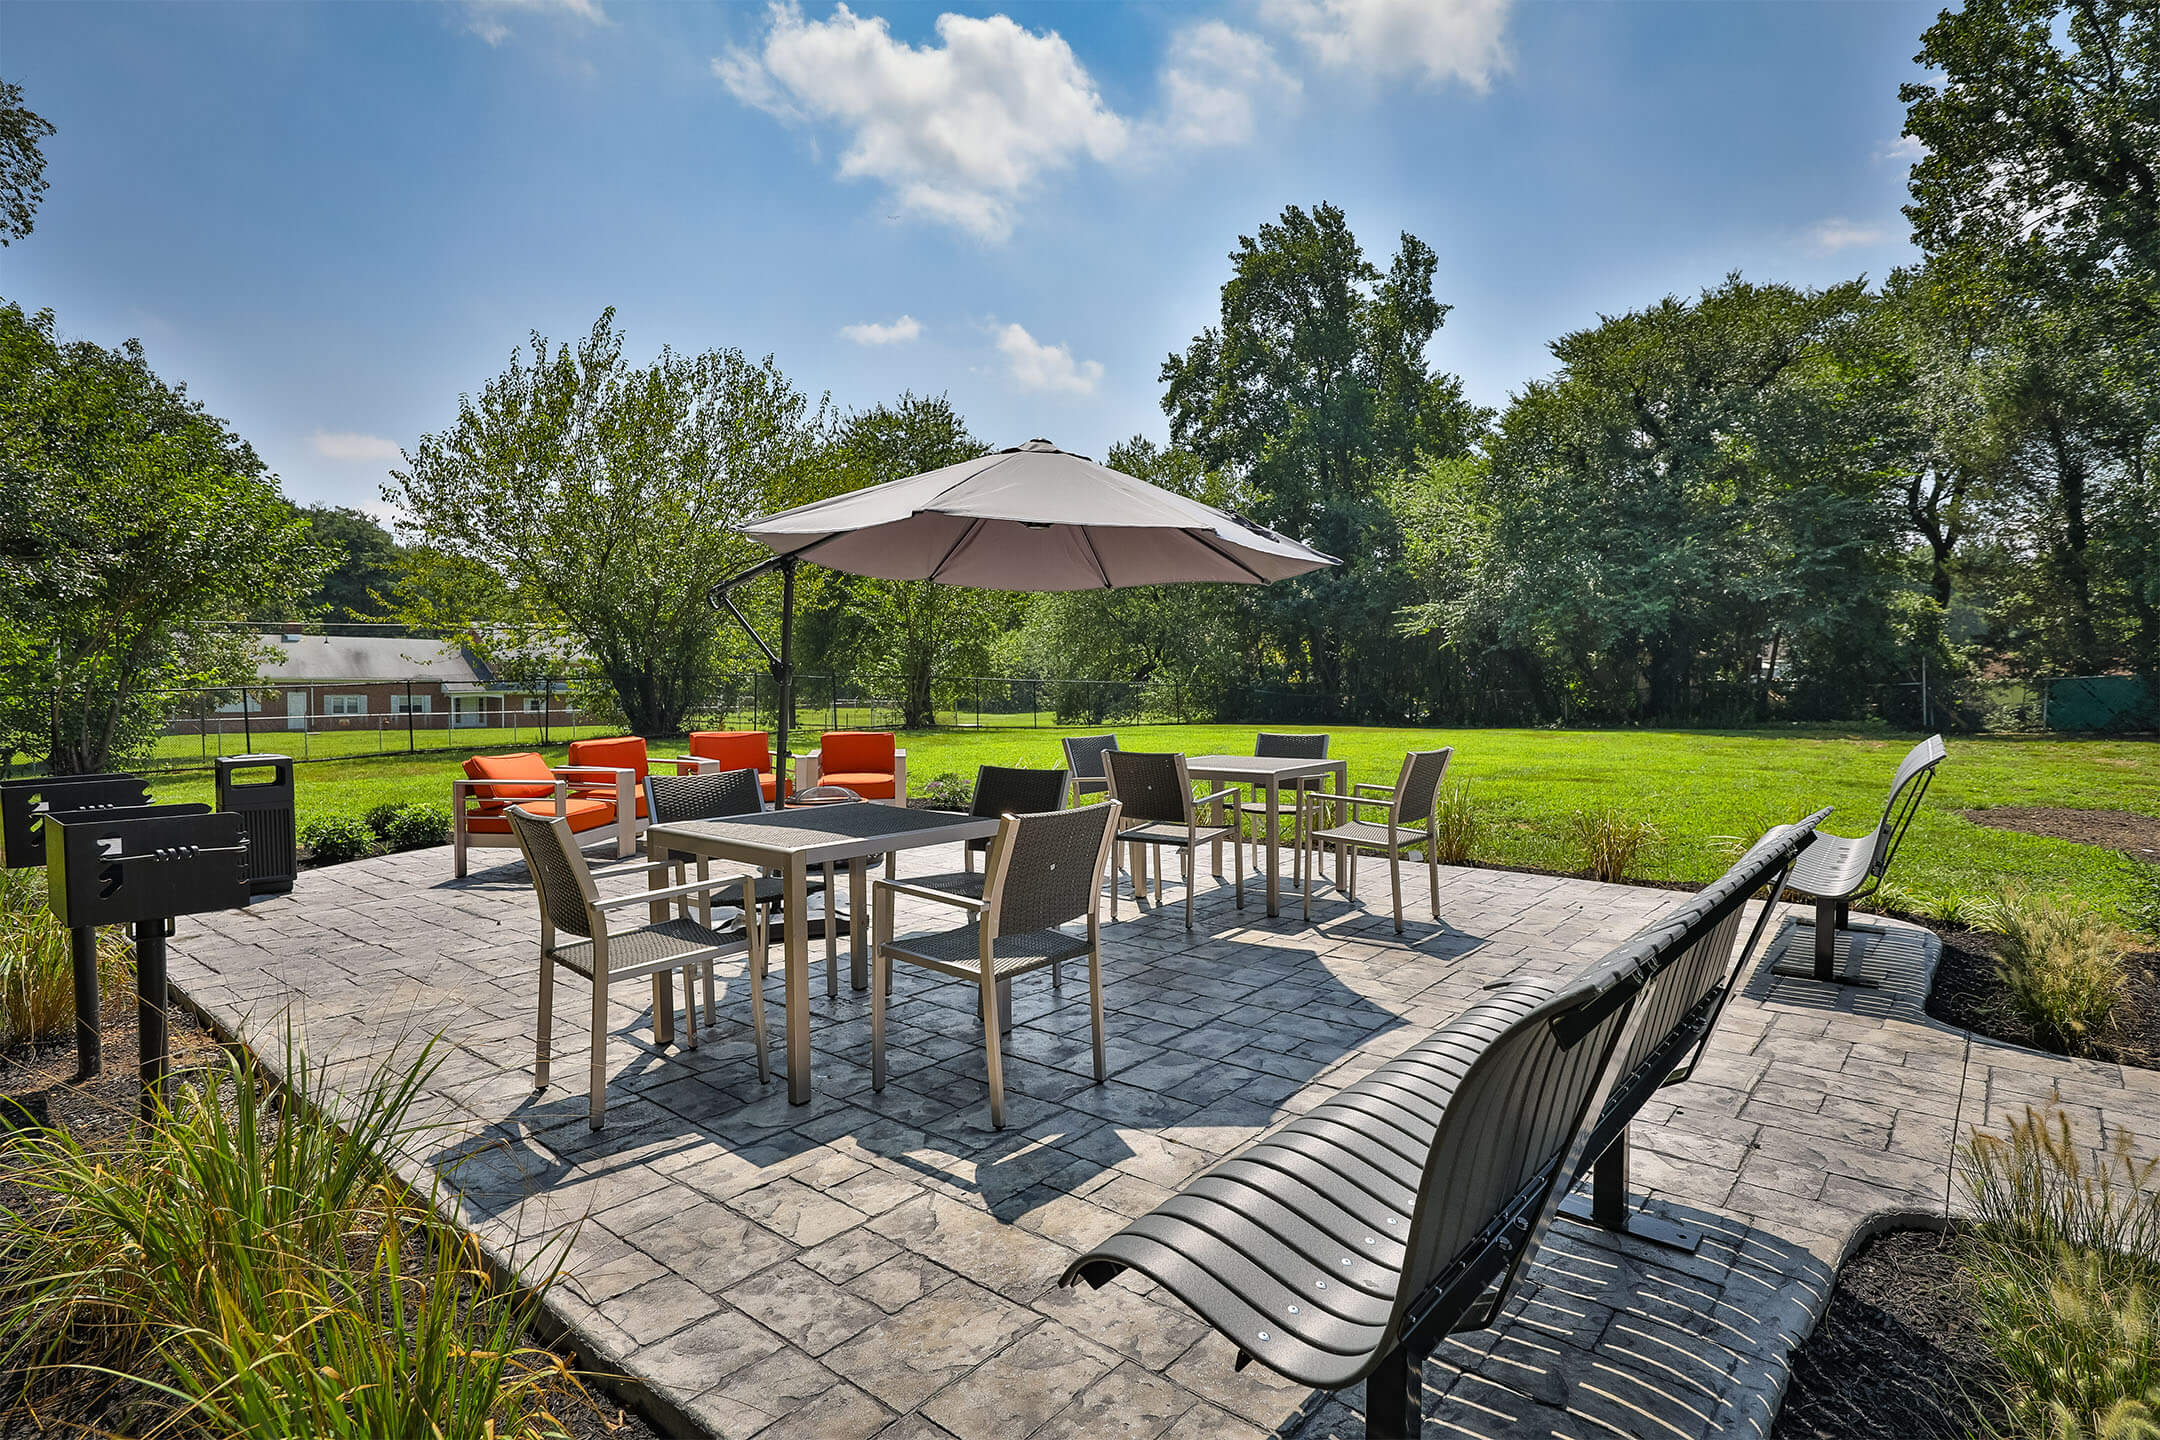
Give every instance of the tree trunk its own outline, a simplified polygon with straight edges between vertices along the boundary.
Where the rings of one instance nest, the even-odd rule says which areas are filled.
[[[2058,416],[2052,413],[2048,417],[2049,440],[2056,459],[2058,490],[2063,510],[2063,542],[2056,547],[2056,567],[2067,588],[2071,605],[2070,636],[2073,663],[2081,672],[2092,673],[2104,666],[2092,613],[2090,576],[2087,553],[2089,534],[2086,507],[2087,472],[2085,461],[2068,439]]]

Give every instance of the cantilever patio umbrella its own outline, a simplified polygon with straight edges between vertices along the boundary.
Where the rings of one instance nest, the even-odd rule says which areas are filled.
[[[789,745],[794,719],[792,620],[795,569],[805,558],[835,570],[888,579],[921,579],[986,589],[1066,591],[1186,582],[1268,584],[1340,562],[1246,519],[1166,491],[1038,439],[953,466],[862,489],[753,520],[743,530],[776,555],[714,587],[710,601],[734,615],[766,655],[778,689],[781,774],[791,772]],[[768,645],[736,607],[729,592],[743,582],[778,570],[784,584],[779,648]]]

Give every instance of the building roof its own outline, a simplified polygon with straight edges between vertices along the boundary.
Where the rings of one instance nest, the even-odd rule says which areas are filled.
[[[491,677],[458,645],[434,640],[395,637],[286,634],[264,638],[284,661],[266,660],[260,677],[270,683],[393,681],[427,681],[451,684],[484,684]]]

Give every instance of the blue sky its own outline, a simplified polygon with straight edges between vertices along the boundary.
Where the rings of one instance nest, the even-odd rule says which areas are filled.
[[[1456,306],[1430,354],[1488,405],[1550,367],[1547,342],[1596,318],[1715,283],[1725,272],[1818,285],[1908,262],[1897,93],[1934,6],[1896,3],[1579,3],[1575,0],[1233,0],[1226,4],[709,5],[598,0],[445,0],[428,4],[16,3],[0,12],[0,70],[56,126],[36,233],[0,252],[0,296],[56,311],[63,332],[109,343],[140,336],[154,363],[254,442],[297,500],[370,505],[396,449],[445,424],[531,330],[572,340],[613,303],[635,354],[726,345],[774,356],[798,386],[854,407],[912,390],[949,393],[980,436],[1000,445],[1042,435],[1094,455],[1135,431],[1161,437],[1159,363],[1214,318],[1231,246],[1287,204],[1338,203],[1381,266],[1405,228],[1436,247],[1440,298]]]

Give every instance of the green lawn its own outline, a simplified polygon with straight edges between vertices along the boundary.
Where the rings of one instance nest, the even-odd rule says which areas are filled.
[[[1334,753],[1350,762],[1352,780],[1392,782],[1405,749],[1444,743],[1457,747],[1450,778],[1467,786],[1489,820],[1478,860],[1569,871],[1581,865],[1566,849],[1566,820],[1572,810],[1607,804],[1650,818],[1662,836],[1642,867],[1645,878],[1707,880],[1723,870],[1737,846],[1769,826],[1829,804],[1836,810],[1825,828],[1838,833],[1864,832],[1877,818],[1891,774],[1913,737],[1830,731],[1724,732],[1334,729]],[[2122,809],[2160,816],[2160,747],[2149,742],[1978,737],[1956,740],[1891,875],[1902,907],[1945,912],[1958,900],[1990,894],[2013,879],[2113,908],[2129,897],[2125,861],[2111,851],[1975,826],[1957,815],[1959,810],[2005,804]],[[417,798],[445,806],[458,755],[318,762],[298,768],[301,816],[360,811],[380,801]],[[907,732],[911,786],[918,793],[940,772],[972,775],[977,764],[1060,764],[1059,737],[1074,730]],[[1252,726],[1130,726],[1122,734],[1128,748],[1251,753]],[[194,777],[157,784],[163,800],[209,800],[210,781]],[[675,742],[656,743],[655,754],[678,753]]]

